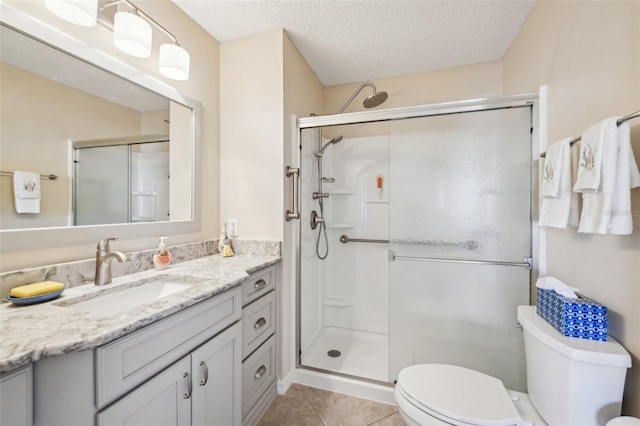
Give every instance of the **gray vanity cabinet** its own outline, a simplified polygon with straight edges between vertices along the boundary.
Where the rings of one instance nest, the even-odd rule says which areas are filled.
[[[34,423],[38,426],[101,425],[221,425],[228,426],[241,424],[242,327],[241,318],[241,289],[237,287],[214,296],[100,347],[39,360],[34,366]]]
[[[97,426],[138,425],[240,425],[240,354],[241,324],[237,323],[229,328],[130,393],[99,413],[97,417]]]
[[[250,426],[257,424],[277,395],[277,379],[275,371],[276,361],[276,302],[277,270],[275,265],[251,274],[248,280],[243,283],[242,294],[242,324],[243,330],[242,361],[242,409],[243,425]]]
[[[4,374],[0,378],[0,426],[32,426],[32,368],[30,364],[29,366]]]

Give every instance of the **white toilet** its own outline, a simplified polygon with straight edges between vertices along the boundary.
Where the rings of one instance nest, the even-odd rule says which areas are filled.
[[[470,369],[444,364],[423,364],[406,367],[399,374],[395,389],[395,398],[404,421],[409,425],[484,425],[488,426],[525,425],[581,425],[603,425],[620,414],[626,371],[631,365],[631,357],[622,346],[609,336],[607,343],[563,336],[543,319],[537,315],[535,306],[518,306],[517,317],[523,327],[528,387],[528,394],[507,390],[499,379]]]

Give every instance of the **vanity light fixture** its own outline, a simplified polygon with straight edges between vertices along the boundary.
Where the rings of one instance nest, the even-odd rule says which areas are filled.
[[[121,4],[126,5],[131,11],[119,11],[115,14],[112,27],[104,18],[97,22],[113,30],[113,43],[118,49],[127,54],[135,57],[146,58],[151,56],[152,42],[152,29],[150,23],[164,33],[172,42],[160,45],[158,60],[158,69],[165,77],[175,80],[184,81],[189,79],[190,67],[190,54],[180,46],[175,36],[156,21],[133,4],[128,0],[112,0],[101,6],[100,11]],[[46,5],[53,13],[70,22],[84,26],[91,26],[95,25],[97,18],[98,0],[44,0]],[[75,10],[84,11],[85,15],[93,12],[93,24],[87,24],[88,18],[84,20],[71,18],[73,13],[81,14]]]
[[[91,27],[95,26],[97,19],[98,0],[45,0],[45,6],[54,14],[62,19],[77,25],[85,27]]]

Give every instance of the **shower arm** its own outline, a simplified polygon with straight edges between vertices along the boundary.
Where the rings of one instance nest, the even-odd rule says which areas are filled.
[[[373,83],[367,82],[365,82],[359,87],[336,114],[341,114],[349,105],[362,90],[363,88],[368,86],[372,88],[375,94],[377,90],[374,84]]]

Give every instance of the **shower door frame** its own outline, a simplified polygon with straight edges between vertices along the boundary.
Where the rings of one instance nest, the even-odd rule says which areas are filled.
[[[302,142],[301,134],[304,129],[319,129],[325,127],[353,124],[359,124],[452,114],[484,111],[517,107],[532,107],[531,140],[531,250],[532,256],[529,288],[531,298],[531,285],[536,281],[541,260],[540,251],[544,242],[544,233],[540,232],[537,226],[538,207],[537,186],[539,170],[539,155],[546,145],[544,138],[546,125],[546,89],[541,87],[540,93],[528,93],[515,95],[447,102],[378,110],[297,118],[292,129],[297,153],[297,168],[302,165]],[[292,307],[294,308],[295,322],[292,339],[294,343],[292,358],[295,362],[295,370],[316,372],[392,388],[393,384],[309,366],[301,365],[301,289],[302,285],[301,266],[301,227],[308,224],[306,218],[300,217],[293,233],[295,259],[294,268],[295,285],[292,290]],[[302,204],[300,194],[297,200],[297,210],[301,211]]]

